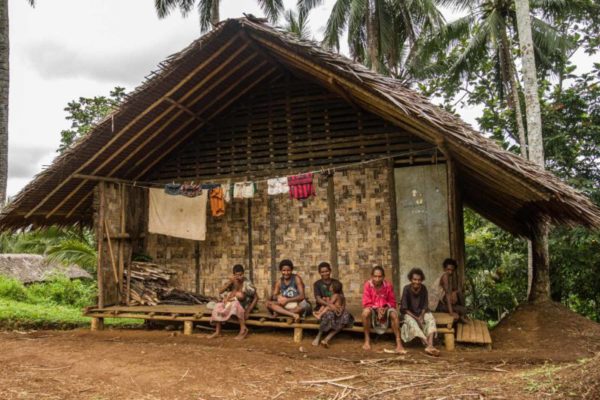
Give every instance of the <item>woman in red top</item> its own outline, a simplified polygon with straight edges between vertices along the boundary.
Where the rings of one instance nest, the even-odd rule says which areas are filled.
[[[402,354],[406,354],[406,350],[403,347],[400,336],[398,312],[396,308],[396,301],[392,284],[384,279],[385,275],[384,269],[380,266],[376,266],[372,269],[370,281],[365,282],[362,301],[362,316],[364,331],[364,341],[363,350],[371,350],[370,339],[371,326],[377,334],[384,334],[391,322],[391,326],[396,338],[396,352]]]

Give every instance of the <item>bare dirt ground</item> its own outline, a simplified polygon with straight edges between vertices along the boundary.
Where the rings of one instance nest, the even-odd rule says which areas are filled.
[[[204,331],[197,331],[190,337],[164,330],[112,330],[93,332],[86,330],[64,331],[0,332],[0,399],[311,399],[378,399],[411,398],[447,400],[454,399],[600,398],[600,332],[599,325],[587,320],[577,320],[579,325],[568,339],[572,345],[566,348],[526,338],[533,332],[539,334],[540,326],[520,326],[516,321],[497,328],[516,330],[515,337],[525,338],[521,346],[518,340],[498,339],[498,348],[490,351],[474,346],[460,346],[452,353],[443,351],[440,358],[426,357],[419,346],[409,346],[409,354],[405,356],[384,353],[394,345],[388,336],[376,341],[372,352],[363,352],[359,335],[342,335],[333,342],[331,349],[313,348],[307,335],[301,345],[292,343],[290,331],[253,331],[244,342],[233,340],[234,333],[227,333],[223,338],[208,340]],[[554,338],[561,336],[561,332],[554,330]]]

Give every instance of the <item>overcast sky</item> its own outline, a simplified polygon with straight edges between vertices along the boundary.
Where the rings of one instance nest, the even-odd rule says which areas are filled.
[[[36,0],[36,8],[30,8],[26,0],[9,0],[10,14],[10,60],[11,66],[9,124],[9,164],[8,195],[13,196],[37,173],[54,158],[60,139],[60,131],[69,127],[64,108],[68,102],[81,96],[107,95],[111,89],[118,85],[130,91],[142,82],[145,76],[169,55],[182,49],[200,35],[197,13],[193,12],[185,19],[177,11],[165,19],[159,20],[154,9],[154,0]],[[242,12],[263,15],[254,0],[222,0],[221,19],[243,16]],[[324,4],[310,13],[310,25],[315,39],[320,40],[333,0],[325,0]],[[461,110],[462,117],[473,125],[479,110]],[[292,8],[297,0],[285,0],[286,8]],[[581,64],[591,65],[591,60],[581,56]]]

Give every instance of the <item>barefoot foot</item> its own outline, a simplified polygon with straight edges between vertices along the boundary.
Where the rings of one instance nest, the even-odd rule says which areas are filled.
[[[210,335],[206,337],[209,339],[213,339],[221,336],[221,334],[217,332],[215,332]]]
[[[311,342],[312,346],[318,346],[320,343],[320,339],[321,338],[317,337]]]
[[[249,332],[247,328],[243,329],[245,330],[240,330],[239,334],[233,339],[239,340],[241,340],[243,339],[247,336],[248,332]]]
[[[362,347],[362,349],[366,351],[370,351],[371,350],[371,346],[370,343],[366,342],[365,342]]]

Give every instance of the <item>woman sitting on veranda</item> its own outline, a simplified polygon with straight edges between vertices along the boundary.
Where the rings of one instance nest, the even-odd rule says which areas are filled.
[[[427,289],[423,283],[425,276],[422,270],[418,268],[413,268],[408,274],[409,283],[403,289],[400,310],[404,317],[404,321],[401,331],[402,340],[406,343],[410,342],[415,338],[419,338],[425,347],[425,352],[430,355],[439,356],[439,351],[433,345],[433,339],[437,332],[435,320],[428,307],[428,294]]]
[[[316,338],[313,340],[312,345],[316,346],[320,344],[327,348],[332,338],[344,328],[349,328],[353,326],[354,320],[353,316],[347,311],[341,282],[331,277],[331,268],[330,264],[326,262],[319,263],[318,269],[321,279],[315,282],[313,291],[315,296],[317,310],[314,314],[320,322],[319,331]],[[328,334],[323,340],[322,335],[326,333]]]
[[[207,338],[219,337],[221,334],[222,323],[227,321],[233,317],[236,317],[240,325],[240,330],[235,339],[243,339],[247,336],[248,330],[245,322],[251,312],[256,305],[258,300],[258,295],[255,288],[249,280],[244,277],[244,267],[238,264],[233,266],[233,274],[224,286],[219,290],[219,294],[222,298],[221,302],[217,303],[212,312],[210,323],[216,325],[216,331]]]
[[[265,302],[267,309],[274,313],[292,317],[295,322],[299,322],[301,317],[310,314],[311,308],[310,304],[305,298],[305,287],[303,281],[299,275],[293,273],[294,266],[291,260],[285,259],[280,262],[279,267],[281,274],[280,280],[276,282],[270,301]]]

